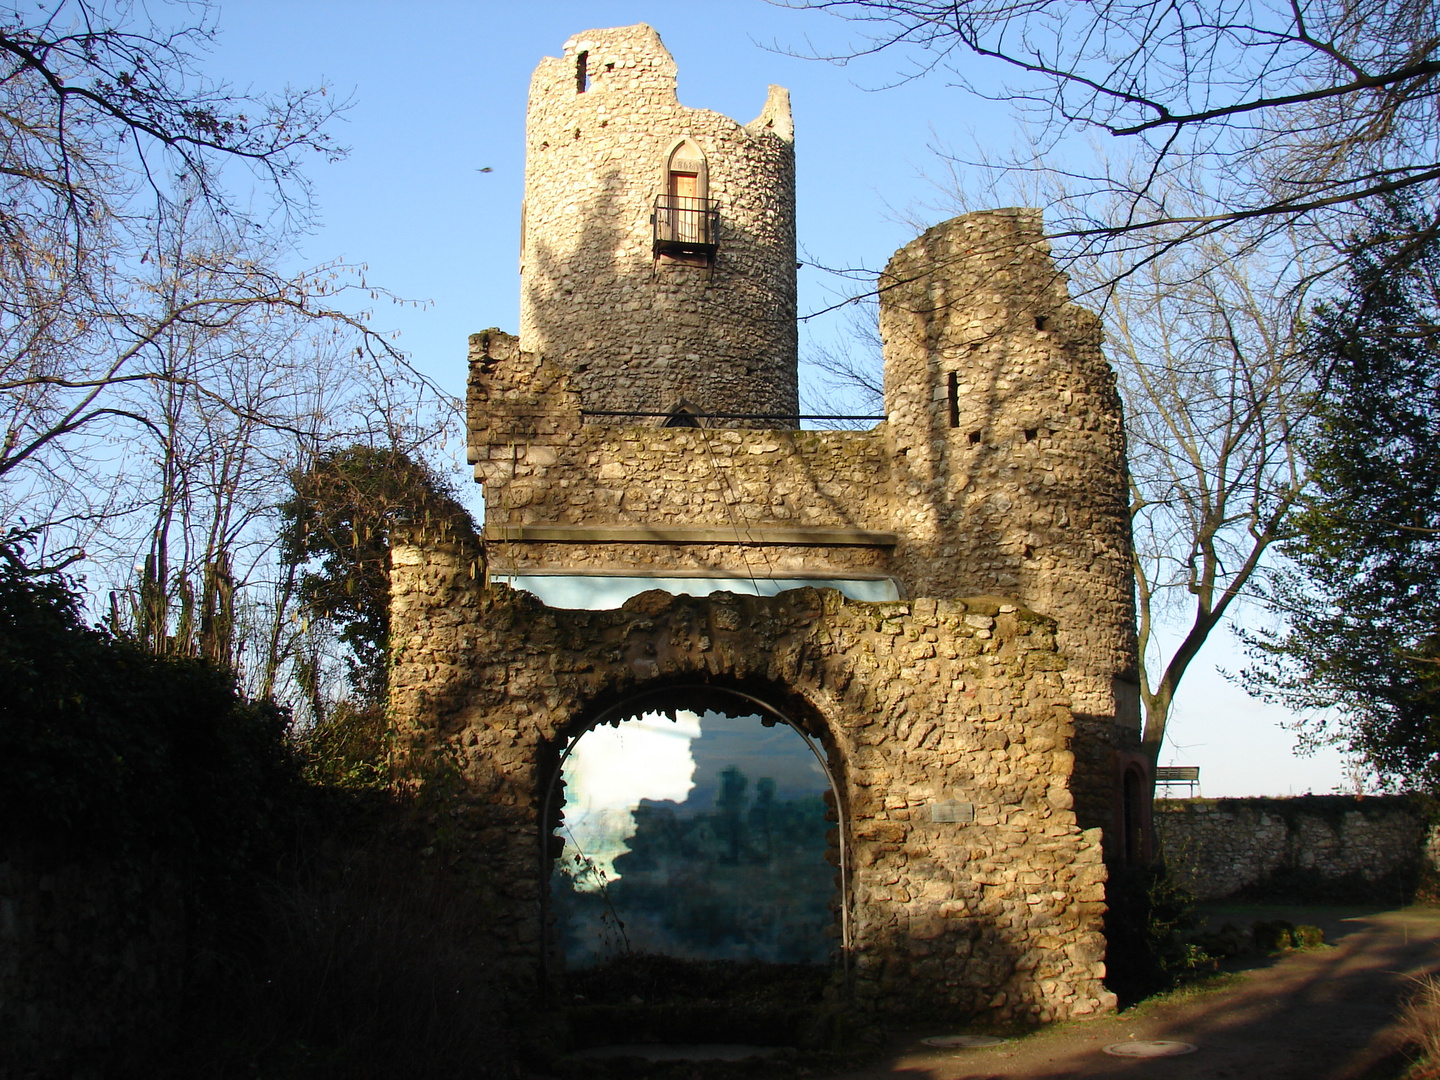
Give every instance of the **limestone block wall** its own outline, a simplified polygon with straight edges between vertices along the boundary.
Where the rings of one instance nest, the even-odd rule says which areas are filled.
[[[1298,882],[1323,891],[1328,887],[1354,891],[1360,883],[1371,883],[1382,891],[1396,890],[1380,899],[1408,901],[1418,877],[1435,872],[1435,834],[1425,802],[1407,797],[1302,796],[1290,798],[1258,798],[1159,800],[1155,806],[1155,820],[1168,868],[1185,887],[1204,900],[1221,900],[1283,878],[1293,890]]]
[[[471,339],[470,450],[487,499],[486,534],[498,569],[713,571],[762,577],[853,573],[892,576],[905,596],[1004,595],[1057,620],[1080,738],[1077,789],[1083,821],[1121,835],[1113,793],[1126,760],[1139,760],[1138,668],[1122,412],[1113,374],[1102,357],[1097,317],[1069,301],[1066,284],[1050,259],[1037,211],[1007,210],[966,215],[936,227],[896,254],[881,281],[887,421],[867,432],[683,429],[583,423],[580,376],[495,330]],[[604,537],[596,529],[710,529],[692,542]],[[590,530],[563,544],[534,531],[548,525]],[[800,529],[873,535],[796,536]]]
[[[1042,1021],[1087,1015],[1114,1006],[1103,986],[1104,869],[1098,832],[1081,830],[1072,808],[1073,730],[1051,621],[1008,602],[924,599],[896,604],[853,604],[831,590],[800,589],[770,599],[719,594],[704,599],[649,592],[612,611],[561,611],[473,574],[477,551],[401,528],[392,542],[392,709],[400,739],[396,767],[417,781],[440,775],[451,791],[442,823],[456,871],[470,874],[494,910],[493,931],[519,972],[533,971],[548,938],[539,916],[548,868],[541,856],[541,793],[566,738],[578,735],[599,711],[645,689],[700,684],[744,688],[793,716],[824,744],[838,780],[847,827],[852,994],[876,1010],[978,1010]],[[972,821],[936,820],[939,802],[969,804]]]
[[[676,65],[654,29],[641,25],[580,33],[566,42],[562,57],[542,60],[532,79],[528,116],[520,330],[521,346],[562,366],[587,409],[668,411],[684,400],[703,411],[794,414],[798,411],[795,260],[793,132],[787,91],[773,86],[759,118],[746,126],[712,111],[681,107],[676,96]],[[665,192],[670,153],[685,140],[702,152],[708,197],[719,201],[719,248],[710,264],[653,256],[651,220],[656,196]],[[582,53],[587,88],[578,86]]]

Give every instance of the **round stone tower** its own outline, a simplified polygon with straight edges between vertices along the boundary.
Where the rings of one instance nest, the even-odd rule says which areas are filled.
[[[772,86],[760,117],[745,126],[714,112],[682,107],[676,97],[676,65],[655,31],[644,25],[583,32],[566,43],[563,57],[543,59],[532,78],[527,127],[527,163],[522,231],[520,348],[543,355],[567,373],[586,410],[666,415],[589,418],[603,422],[694,423],[688,413],[784,415],[798,413],[793,138],[788,91]],[[726,426],[787,426],[770,421],[730,421]]]

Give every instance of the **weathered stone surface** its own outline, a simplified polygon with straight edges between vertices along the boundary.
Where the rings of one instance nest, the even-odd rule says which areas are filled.
[[[797,720],[825,745],[837,783],[837,892],[854,999],[884,1010],[955,1008],[1046,1020],[1093,1014],[1114,1004],[1103,988],[1104,849],[1146,827],[1143,799],[1122,814],[1121,774],[1149,767],[1138,751],[1137,669],[1123,430],[1114,377],[1102,360],[1098,319],[1072,303],[1048,253],[1037,210],[972,214],[937,226],[897,254],[880,280],[887,420],[866,432],[800,431],[759,420],[676,429],[592,414],[595,409],[795,412],[793,189],[788,100],[774,89],[760,120],[747,126],[676,103],[673,62],[648,26],[580,34],[537,70],[530,104],[521,336],[488,330],[469,341],[468,450],[486,497],[484,546],[402,530],[393,552],[391,709],[400,735],[398,766],[456,780],[443,823],[493,892],[496,931],[524,973],[544,954],[552,782],[563,743],[635,695],[668,688],[675,708],[727,689],[754,694]],[[646,592],[616,612],[555,611],[490,581],[515,572],[754,578],[891,578],[904,603],[852,604],[835,592],[802,588],[767,600],[717,593],[704,600]],[[713,265],[654,257],[648,214],[682,139],[699,148],[724,227]]]
[[[865,432],[657,428],[631,424],[581,424],[582,396],[560,363],[520,349],[515,339],[495,329],[471,337],[468,441],[477,479],[485,484],[487,537],[493,571],[559,570],[613,572],[692,571],[746,576],[890,576],[909,597],[1006,596],[1057,619],[1077,723],[1083,732],[1073,793],[1083,821],[1117,838],[1123,833],[1115,792],[1123,767],[1148,766],[1138,752],[1139,700],[1123,427],[1114,376],[1101,356],[1098,319],[1070,302],[1043,239],[1038,211],[1005,210],[967,215],[936,227],[897,254],[881,280],[888,420]],[[729,543],[560,543],[505,540],[522,526],[706,526],[730,531]],[[893,534],[894,545],[798,545],[766,542],[767,528],[855,528]]]
[[[614,611],[560,611],[471,573],[478,553],[459,544],[421,543],[417,532],[396,537],[393,566],[391,702],[403,749],[397,765],[422,772],[446,760],[462,782],[448,824],[461,830],[478,879],[504,884],[493,929],[522,956],[543,938],[539,898],[550,868],[540,855],[543,801],[561,747],[612,705],[654,687],[675,687],[674,707],[696,699],[697,686],[741,689],[764,698],[821,740],[840,787],[846,828],[852,993],[879,1009],[992,1008],[1001,1015],[1053,1020],[1106,1005],[1100,911],[1105,875],[1098,843],[1049,794],[1070,782],[1072,729],[1051,620],[986,598],[927,605],[853,603],[831,590],[801,589],[768,599],[719,593],[705,599],[651,592]],[[971,821],[932,822],[928,808],[945,799],[971,804]],[[971,623],[978,612],[992,626],[984,638]],[[936,650],[917,650],[914,643],[933,639]]]
[[[583,32],[566,42],[562,57],[542,60],[532,79],[527,131],[520,335],[522,348],[560,363],[587,409],[670,411],[683,402],[709,412],[798,413],[793,140],[788,93],[773,86],[759,117],[746,126],[712,111],[683,107],[676,98],[676,65],[653,28],[642,25]],[[709,197],[719,203],[720,236],[713,263],[692,265],[652,255],[652,223],[656,195],[664,194],[670,154],[685,140],[702,152]],[[588,85],[582,93],[576,78],[582,53]]]
[[[1423,873],[1435,876],[1440,836],[1430,822],[1431,809],[1424,801],[1401,796],[1355,798],[1346,796],[1301,796],[1290,798],[1250,798],[1161,800],[1156,802],[1156,827],[1163,844],[1167,867],[1179,882],[1201,899],[1220,900],[1281,875],[1306,879],[1317,888],[1333,886],[1353,888],[1356,881],[1404,885]]]

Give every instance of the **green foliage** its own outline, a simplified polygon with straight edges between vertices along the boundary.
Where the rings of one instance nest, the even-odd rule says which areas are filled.
[[[344,789],[380,788],[388,784],[389,776],[385,766],[388,743],[386,718],[383,706],[377,703],[358,703],[347,701],[340,703],[300,738],[299,744],[305,763],[305,778],[320,786]]]
[[[296,779],[293,758],[285,741],[288,715],[271,703],[244,701],[228,673],[199,659],[158,657],[82,622],[77,596],[63,579],[28,574],[11,548],[0,566],[0,682],[7,690],[0,702],[0,819],[14,829],[109,851],[134,845],[183,851],[222,870],[250,858],[267,840],[278,799]]]
[[[1302,711],[1329,710],[1308,729],[1312,741],[1338,741],[1389,781],[1430,788],[1440,782],[1440,326],[1440,238],[1418,227],[1411,207],[1395,206],[1354,244],[1345,295],[1317,310],[1312,337],[1313,363],[1325,387],[1318,408],[1319,427],[1304,448],[1313,468],[1314,494],[1292,521],[1293,534],[1282,550],[1300,569],[1279,583],[1272,602],[1289,626],[1282,634],[1249,636],[1252,654],[1269,662],[1246,673],[1250,689]]]
[[[1256,921],[1252,927],[1252,936],[1256,949],[1263,953],[1282,952],[1297,949],[1318,948],[1324,945],[1324,931],[1319,927],[1308,924],[1295,925],[1286,920],[1280,919],[1271,921]]]
[[[473,532],[473,523],[444,480],[428,466],[399,451],[357,446],[322,454],[309,469],[292,476],[293,496],[282,505],[282,559],[287,565],[306,567],[300,588],[310,615],[337,621],[341,628],[340,639],[351,649],[349,680],[364,704],[380,703],[385,699],[389,593],[388,547],[391,526],[401,518],[443,532],[454,530]]]
[[[1209,958],[1189,937],[1199,923],[1194,910],[1194,897],[1168,877],[1163,866],[1127,866],[1112,866],[1106,892],[1105,933],[1108,945],[1106,959],[1108,988],[1118,995],[1123,1006],[1172,988],[1186,975],[1198,970]]]

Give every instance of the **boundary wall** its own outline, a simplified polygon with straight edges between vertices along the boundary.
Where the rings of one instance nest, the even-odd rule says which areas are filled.
[[[1355,902],[1406,903],[1434,890],[1440,835],[1433,822],[1434,808],[1425,798],[1407,796],[1377,796],[1308,795],[1288,798],[1252,798],[1156,800],[1153,814],[1168,868],[1178,882],[1203,901],[1248,900],[1259,902]]]

